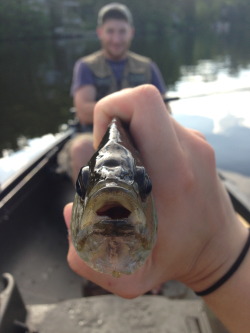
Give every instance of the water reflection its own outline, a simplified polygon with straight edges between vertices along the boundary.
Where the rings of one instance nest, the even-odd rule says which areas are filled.
[[[222,101],[216,100],[214,93],[223,90],[240,90],[250,85],[249,68],[250,62],[248,57],[250,44],[242,40],[242,36],[227,37],[223,39],[214,35],[201,36],[191,33],[183,34],[170,34],[158,39],[140,39],[136,37],[132,46],[133,50],[152,58],[157,62],[172,94],[181,96],[181,101],[174,104],[177,109],[176,116],[185,113],[185,121],[187,126],[191,123],[198,127],[208,136],[221,134],[221,128],[238,128],[249,126],[250,122],[247,112],[243,113],[236,100],[235,104],[237,123],[235,119],[230,116],[227,105],[232,104],[231,98],[226,98]],[[76,59],[97,49],[99,42],[95,39],[91,40],[77,39],[61,39],[61,40],[5,42],[0,45],[0,69],[1,73],[0,82],[0,121],[1,125],[0,138],[0,151],[7,148],[12,149],[17,148],[17,138],[23,136],[30,138],[57,131],[59,125],[66,122],[69,117],[69,109],[72,105],[72,100],[69,94],[73,65]],[[198,113],[190,112],[188,98],[193,95],[205,95],[211,93],[211,98],[216,108],[209,109],[207,103],[201,104],[199,100],[193,101],[192,108],[200,111]],[[214,141],[219,146],[223,137],[219,139]],[[200,123],[199,117],[204,118]],[[229,130],[226,137],[231,133]]]
[[[17,148],[16,140],[19,136],[23,135],[29,138],[42,135],[50,132],[55,133],[61,123],[66,122],[69,117],[69,108],[72,104],[69,94],[73,64],[76,58],[88,51],[83,41],[60,41],[47,40],[49,41],[15,42],[4,42],[0,48],[0,69],[1,73],[0,86],[0,105],[1,109],[0,118],[1,127],[0,136],[0,150],[7,148]]]
[[[203,133],[210,144],[215,148],[217,164],[218,168],[229,170],[250,176],[250,113],[249,107],[250,87],[249,90],[220,94],[213,96],[207,96],[196,98],[184,99],[172,105],[174,116],[184,126],[198,130]]]
[[[222,134],[216,135],[208,135],[207,139],[215,149],[216,153],[217,164],[219,168],[229,170],[249,176],[250,176],[250,149],[249,145],[250,133],[250,129],[239,126],[234,126],[236,127],[231,127]]]

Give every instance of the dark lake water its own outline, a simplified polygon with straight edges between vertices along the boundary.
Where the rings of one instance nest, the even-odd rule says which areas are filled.
[[[97,49],[98,45],[98,40],[70,39],[24,41],[12,42],[2,42],[0,46],[0,122],[1,126],[0,137],[0,149],[17,149],[17,140],[21,135],[30,138],[49,133],[56,133],[60,124],[66,123],[69,117],[69,109],[72,105],[72,100],[69,94],[73,66],[76,59]],[[184,100],[192,96],[202,94],[212,94],[220,89],[225,90],[226,86],[225,82],[234,82],[227,90],[244,89],[250,86],[250,43],[242,40],[242,36],[219,35],[198,36],[193,34],[181,35],[171,35],[157,39],[148,40],[136,37],[132,49],[137,52],[151,57],[161,69],[171,95],[183,97],[181,110],[173,104],[173,109],[177,108],[178,120],[188,126],[204,129],[204,113],[200,117],[198,124],[194,114],[182,119],[181,115],[185,110]],[[246,113],[240,116],[246,120],[240,123],[241,136],[240,140],[243,156],[232,166],[226,162],[232,151],[225,153],[224,148],[220,151],[223,140],[218,135],[212,140],[222,159],[218,157],[219,164],[226,168],[250,175],[250,161],[247,156],[250,158],[250,126]],[[190,117],[196,120],[195,124],[190,121]],[[235,134],[231,131],[232,140]],[[226,80],[221,80],[221,74]],[[239,121],[235,127],[239,126]]]

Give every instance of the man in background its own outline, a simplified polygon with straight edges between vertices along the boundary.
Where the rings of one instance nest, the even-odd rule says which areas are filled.
[[[93,116],[93,112],[96,102],[107,95],[125,88],[138,86],[144,84],[154,84],[163,96],[166,92],[165,84],[157,65],[148,58],[129,51],[134,34],[133,20],[131,12],[125,5],[118,3],[111,3],[100,9],[98,16],[98,23],[96,32],[101,44],[101,49],[96,52],[78,60],[75,65],[74,68],[71,92],[76,110],[76,115],[83,128],[84,133],[77,135],[72,141],[70,147],[70,157],[71,169],[73,181],[77,179],[80,168],[87,163],[94,152],[92,142]]]

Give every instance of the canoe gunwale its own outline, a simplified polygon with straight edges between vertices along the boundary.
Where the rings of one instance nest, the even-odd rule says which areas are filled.
[[[0,195],[0,213],[10,201],[12,201],[19,192],[43,169],[50,164],[50,162],[55,160],[59,151],[61,150],[64,145],[72,136],[74,132],[73,129],[70,129],[61,136],[51,145],[47,149],[41,153],[35,158],[33,159],[22,168],[12,177],[10,177],[5,183],[1,184]]]

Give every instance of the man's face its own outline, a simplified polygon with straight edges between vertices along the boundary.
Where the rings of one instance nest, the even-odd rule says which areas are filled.
[[[118,60],[123,59],[126,55],[126,53],[129,48],[134,34],[134,30],[129,23],[124,20],[114,19],[109,19],[104,22],[102,26],[97,29],[98,38],[100,40],[106,56],[112,60]]]

